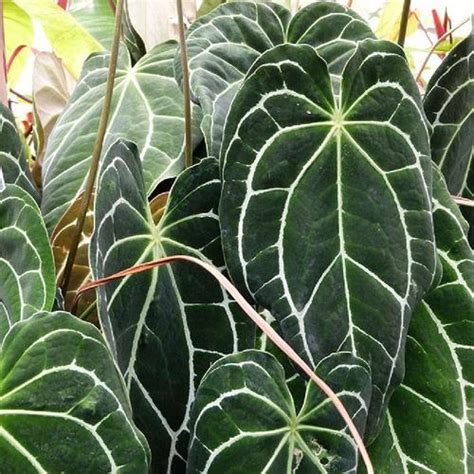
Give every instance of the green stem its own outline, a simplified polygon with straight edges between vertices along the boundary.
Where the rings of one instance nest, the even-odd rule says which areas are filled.
[[[97,307],[96,301],[95,301],[89,305],[78,317],[79,319],[87,321],[91,315]]]
[[[185,115],[185,167],[187,168],[193,164],[192,149],[192,129],[191,106],[188,61],[185,35],[184,18],[183,13],[182,0],[177,0],[178,25],[179,33],[180,54],[183,78],[184,113]]]
[[[3,0],[0,0],[0,103],[2,103],[8,107],[7,79],[6,70],[6,57],[5,40],[4,33]]]
[[[404,0],[403,8],[402,13],[400,24],[399,34],[398,39],[398,44],[402,47],[404,46],[405,42],[409,16],[410,12],[410,8],[411,0]]]
[[[89,171],[78,217],[63,275],[61,286],[64,295],[67,291],[77,251],[79,245],[86,216],[89,207],[98,169],[111,106],[120,40],[124,0],[118,0],[117,4],[113,39],[106,87],[106,91],[95,142]]]

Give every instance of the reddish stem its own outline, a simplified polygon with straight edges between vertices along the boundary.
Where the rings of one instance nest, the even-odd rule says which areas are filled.
[[[2,103],[8,107],[7,79],[7,70],[6,64],[5,45],[4,30],[3,11],[3,0],[0,0],[0,103]]]
[[[23,44],[18,46],[14,49],[14,50],[8,61],[6,68],[7,76],[9,72],[13,64],[13,63],[20,53],[21,51],[27,47],[27,45]]]
[[[334,392],[322,379],[318,377],[310,367],[294,350],[255,310],[245,299],[230,281],[215,268],[211,265],[191,256],[183,255],[175,255],[131,267],[107,277],[93,281],[81,287],[77,293],[73,305],[73,310],[77,303],[78,299],[84,292],[115,280],[120,279],[126,276],[149,270],[155,267],[180,261],[186,261],[198,265],[212,275],[227,291],[239,305],[242,309],[252,320],[273,342],[277,346],[321,389],[331,401],[347,425],[358,448],[365,464],[367,470],[367,474],[373,474],[374,470],[369,456],[362,439],[347,410]]]

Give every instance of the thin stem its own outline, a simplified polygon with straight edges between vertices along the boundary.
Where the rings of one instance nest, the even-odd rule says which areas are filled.
[[[443,35],[434,43],[424,61],[421,66],[419,71],[416,77],[416,81],[419,82],[422,74],[428,62],[432,55],[435,51],[439,44],[452,34],[452,33],[466,24],[469,20],[469,18],[466,18],[465,20],[455,27],[451,29],[448,31]]]
[[[402,47],[404,46],[405,42],[408,23],[409,16],[410,14],[410,10],[411,0],[404,0],[401,18],[400,25],[398,40],[398,44]]]
[[[180,54],[183,78],[184,113],[185,115],[185,168],[192,166],[193,162],[192,153],[192,132],[191,109],[191,103],[189,77],[187,50],[185,35],[184,18],[183,13],[182,0],[176,0],[178,19]]]
[[[24,95],[11,88],[9,89],[10,93],[11,93],[21,100],[30,104],[34,103],[33,102],[31,98]]]
[[[114,32],[106,87],[106,91],[95,142],[90,167],[78,217],[66,263],[61,284],[63,295],[67,291],[77,251],[79,245],[86,216],[89,207],[97,173],[110,111],[116,71],[121,29],[124,0],[118,0],[116,12]]]
[[[7,79],[6,57],[5,48],[4,26],[3,13],[3,0],[0,0],[0,103],[1,103],[8,107]]]
[[[93,313],[97,306],[96,301],[93,301],[78,317],[79,319],[87,321],[92,313]]]
[[[458,205],[468,207],[473,207],[474,209],[474,200],[473,200],[459,196],[451,196],[452,198]]]
[[[227,291],[239,305],[242,309],[252,320],[274,343],[278,347],[297,365],[305,372],[308,376],[326,395],[331,401],[347,425],[358,448],[366,466],[367,474],[373,474],[374,472],[370,458],[360,435],[349,414],[343,404],[329,386],[320,378],[315,373],[282,337],[273,329],[269,323],[262,318],[233,285],[232,283],[213,266],[194,257],[185,255],[175,255],[132,267],[105,278],[93,281],[85,285],[78,290],[73,306],[76,306],[79,298],[84,292],[129,275],[146,271],[158,266],[179,261],[186,261],[198,265],[212,275]]]

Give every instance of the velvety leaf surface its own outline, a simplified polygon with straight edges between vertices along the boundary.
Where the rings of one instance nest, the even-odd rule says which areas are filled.
[[[309,46],[281,45],[264,54],[253,66],[234,99],[225,130],[222,159],[223,188],[220,206],[220,218],[226,262],[233,281],[276,317],[288,342],[314,367],[324,357],[338,350],[347,350],[367,361],[371,368],[373,388],[369,437],[373,435],[392,390],[402,379],[405,338],[411,314],[431,284],[435,265],[431,203],[431,167],[428,135],[422,115],[419,94],[401,49],[393,43],[368,39],[359,43],[343,74],[341,97],[335,97],[326,63]]]
[[[474,258],[466,237],[465,223],[456,205],[450,197],[443,179],[437,171],[433,185],[434,219],[438,253],[443,269],[443,277],[438,287],[429,293],[414,313],[408,334],[406,358],[406,374],[402,385],[395,392],[390,402],[388,415],[383,431],[372,447],[371,455],[377,472],[408,472],[466,474],[474,470],[474,421],[472,413],[472,399],[474,387],[474,375],[472,369],[474,349]]]
[[[15,322],[24,319],[39,310],[51,310],[55,294],[55,280],[53,259],[47,233],[40,212],[36,203],[28,193],[16,185],[8,184],[0,193],[0,344],[8,330]]]
[[[153,450],[153,472],[175,472],[183,469],[187,453],[189,414],[198,383],[210,364],[222,356],[254,345],[254,330],[216,281],[201,269],[186,263],[175,263],[112,282],[99,290],[99,313],[101,324],[126,380],[137,424],[147,437]],[[135,146],[128,142],[117,142],[107,153],[101,168],[95,210],[95,228],[91,244],[90,259],[94,278],[104,277],[133,265],[176,254],[192,255],[222,268],[223,262],[217,213],[220,188],[218,165],[215,159],[204,160],[180,174],[169,195],[167,206],[158,226],[154,222],[146,197],[142,173]]]
[[[26,191],[39,203],[40,198],[39,193],[34,183],[29,169],[25,152],[17,130],[14,117],[10,110],[4,105],[0,103],[0,169],[2,173],[4,182],[8,184],[13,184],[17,185]]]
[[[113,104],[103,148],[104,152],[120,137],[125,137],[137,143],[144,172],[146,191],[151,193],[157,184],[163,179],[174,176],[183,168],[184,136],[183,96],[173,76],[173,61],[176,45],[173,41],[158,46],[132,67],[127,53],[122,51],[115,81]],[[77,198],[84,185],[89,166],[103,101],[108,70],[109,53],[103,53],[93,56],[87,61],[80,81],[74,91],[66,109],[59,119],[49,141],[44,161],[43,176],[43,193],[42,210],[50,233],[73,200]],[[199,132],[196,128],[193,135],[199,142]]]
[[[339,74],[358,40],[374,36],[369,27],[357,14],[351,10],[332,2],[323,1],[309,5],[301,10],[291,19],[291,13],[284,7],[274,3],[262,3],[238,2],[221,5],[193,23],[187,32],[191,88],[193,94],[203,109],[204,117],[201,126],[206,139],[209,154],[219,157],[224,126],[231,102],[242,80],[252,64],[262,53],[275,46],[287,42],[312,45],[329,64],[332,74]],[[176,57],[175,66],[179,78],[181,74],[179,61]]]
[[[424,101],[424,106],[427,116],[433,127],[431,142],[433,160],[437,163],[446,179],[448,189],[452,195],[461,195],[470,199],[474,199],[474,166],[473,162],[474,150],[474,31],[469,36],[455,47],[451,51],[434,73],[428,84]],[[464,213],[471,227],[469,238],[472,246],[474,243],[474,209],[465,207]]]
[[[313,383],[308,384],[303,405],[298,412],[286,382],[283,368],[272,355],[264,352],[252,350],[225,357],[213,364],[203,379],[197,393],[192,413],[192,435],[187,473],[246,473],[250,474],[267,473],[326,473],[357,472],[357,450],[351,438],[346,431],[344,422],[331,403]],[[332,388],[338,395],[361,432],[363,433],[370,395],[370,376],[368,367],[360,360],[347,353],[337,353],[323,360],[316,371]]]
[[[0,447],[1,471],[11,473],[82,472],[107,473],[111,472],[130,473],[147,473],[149,464],[149,449],[145,439],[131,422],[131,411],[121,376],[102,337],[95,327],[63,312],[51,313],[43,312],[13,326],[5,339],[0,354]]]

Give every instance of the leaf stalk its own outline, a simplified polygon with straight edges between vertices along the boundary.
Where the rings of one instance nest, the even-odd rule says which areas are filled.
[[[185,126],[185,168],[191,167],[193,163],[192,150],[192,128],[191,105],[191,100],[189,78],[188,58],[185,34],[184,18],[182,0],[176,0],[178,19],[178,27],[181,64],[183,76],[183,90],[184,104]]]
[[[71,244],[61,282],[61,288],[64,295],[67,291],[78,247],[80,242],[86,216],[90,204],[98,169],[111,106],[116,72],[121,31],[124,0],[117,0],[114,31],[105,95],[91,161],[82,201],[72,239]]]
[[[181,261],[189,262],[198,265],[212,275],[226,290],[234,299],[242,309],[263,332],[272,340],[274,344],[288,356],[325,394],[331,401],[347,425],[364,462],[368,474],[373,474],[374,470],[369,456],[361,436],[358,431],[344,405],[333,391],[310,367],[294,350],[246,300],[230,281],[213,266],[194,257],[186,255],[174,255],[131,267],[107,277],[90,282],[84,285],[78,290],[73,306],[77,305],[80,296],[85,292],[126,276],[142,272],[163,265]]]
[[[400,25],[398,40],[398,44],[403,48],[405,43],[407,29],[408,25],[408,21],[410,13],[410,10],[411,0],[404,0],[401,18]]]
[[[0,0],[0,103],[1,103],[8,107],[7,77],[6,56],[4,29],[3,3],[3,0]]]

